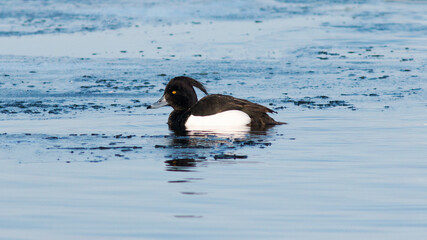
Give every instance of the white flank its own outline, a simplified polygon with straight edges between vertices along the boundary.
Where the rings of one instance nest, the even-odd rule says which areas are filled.
[[[222,131],[247,131],[249,128],[248,124],[251,122],[250,116],[241,111],[237,110],[231,110],[207,116],[197,116],[191,115],[188,119],[185,125],[187,130],[206,130],[217,131],[215,130]]]

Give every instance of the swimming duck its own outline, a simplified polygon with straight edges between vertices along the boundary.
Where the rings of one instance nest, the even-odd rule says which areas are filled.
[[[266,114],[276,112],[264,106],[245,100],[226,95],[216,94],[209,95],[202,83],[192,78],[183,76],[179,76],[170,80],[165,89],[162,97],[155,103],[147,107],[147,109],[154,109],[166,106],[171,106],[173,110],[170,115],[168,120],[168,124],[171,129],[198,129],[202,130],[207,128],[214,127],[233,129],[242,126],[246,126],[253,130],[264,129],[276,125],[284,124],[273,119]],[[197,95],[193,87],[197,88],[207,95],[198,101]]]

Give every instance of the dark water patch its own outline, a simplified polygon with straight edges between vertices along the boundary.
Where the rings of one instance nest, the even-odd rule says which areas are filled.
[[[60,102],[56,100],[46,100],[42,101],[36,100],[26,100],[22,101],[20,100],[18,101],[4,101],[0,102],[0,112],[4,114],[33,114],[37,115],[44,114],[51,114],[55,115],[62,114],[67,114],[73,112],[78,112],[88,110],[103,110],[107,107],[105,106],[93,104],[65,104]]]
[[[180,159],[166,160],[165,163],[169,166],[178,166],[191,167],[195,167],[196,165],[196,160],[191,158],[186,158],[184,159]]]
[[[52,140],[58,140],[59,138],[60,137],[52,136],[48,136],[50,137],[46,137],[45,139]]]
[[[423,24],[413,23],[368,23],[364,22],[363,24],[347,24],[349,25],[333,24],[329,25],[330,27],[339,28],[343,28],[355,30],[361,32],[406,32],[410,33],[419,32],[423,32],[427,31],[427,26]]]
[[[115,135],[114,138],[120,138],[129,139],[137,136],[135,135],[126,135],[118,134],[120,135]]]
[[[165,161],[166,165],[166,169],[167,171],[180,172],[191,172],[195,171],[196,164],[197,162],[195,159],[191,158],[176,158],[178,159],[167,160]]]
[[[46,160],[51,158],[51,156],[60,156],[59,160],[67,159],[73,162],[78,162],[82,161],[95,162],[111,160],[128,160],[132,156],[139,156],[143,148],[148,147],[142,143],[131,138],[122,139],[125,141],[113,142],[116,144],[111,145],[111,139],[116,139],[115,135],[101,134],[76,134],[58,135],[32,134],[27,133],[23,134],[8,134],[0,135],[2,138],[2,142],[16,146],[20,146],[29,149],[29,151],[33,151],[36,144],[38,147],[38,154],[43,155]]]
[[[170,180],[172,181],[168,181],[168,183],[186,183],[190,181],[187,180]]]
[[[262,139],[255,140],[247,139],[237,139],[233,141],[234,144],[241,147],[247,146],[251,146],[253,147],[255,146],[260,148],[264,148],[268,146],[271,146],[271,142],[266,141]]]
[[[181,144],[176,144],[172,145],[156,145],[153,147],[162,149],[171,148],[184,148],[201,149],[208,149],[211,147],[204,145],[200,144],[194,145],[189,145],[185,146]]]
[[[44,95],[43,100],[34,100],[33,96],[23,98],[19,97],[20,100],[10,100],[11,98],[18,99],[15,97],[9,97],[0,101],[0,112],[4,114],[15,114],[36,115],[40,116],[72,114],[86,112],[105,112],[109,111],[118,112],[127,112],[134,111],[141,108],[146,108],[147,103],[141,103],[140,100],[129,99],[130,96],[119,96],[115,98],[117,96],[112,96],[105,98],[99,98],[93,95],[90,96],[90,99],[82,97],[78,97],[78,94],[69,96],[65,95],[58,97],[51,95]]]
[[[208,193],[202,192],[181,192],[181,194],[188,195],[205,195]]]
[[[324,95],[321,96],[317,96],[313,98],[324,99],[329,99],[329,97],[327,96],[322,96]]]
[[[87,161],[93,163],[97,163],[107,160],[104,158],[102,159],[93,160],[89,160]]]
[[[215,160],[220,159],[247,159],[248,157],[247,155],[243,155],[231,154],[217,154],[219,155],[214,155],[214,158]]]
[[[84,85],[80,86],[83,92],[107,92],[111,91],[118,92],[116,91],[122,92],[126,92],[138,90],[145,90],[143,89],[150,90],[156,86],[147,81],[148,80],[132,79],[121,80],[115,79],[94,79],[97,77],[91,77],[88,81],[87,78],[83,78],[85,82],[91,82],[90,85]]]
[[[286,97],[286,98],[281,100],[281,102],[286,103],[291,103],[295,105],[295,106],[302,107],[310,109],[325,109],[339,107],[344,107],[349,108],[353,110],[355,110],[355,106],[343,100],[327,100],[330,98],[327,96],[319,96],[315,97],[305,97],[301,99],[294,99],[290,97]]]
[[[197,215],[174,215],[175,218],[203,218],[203,216]]]
[[[317,55],[321,55],[318,57],[317,56],[318,59],[323,60],[327,60],[330,58],[328,57],[340,56],[340,54],[339,53],[331,52],[326,51],[322,50],[323,51],[319,51],[318,50]]]
[[[368,55],[368,57],[375,58],[379,58],[384,57],[384,55],[376,54],[372,55]]]
[[[114,150],[118,149],[123,151],[123,150],[127,151],[131,151],[135,149],[142,149],[142,147],[140,146],[113,146],[115,147],[109,146],[101,146],[97,147],[66,147],[50,148],[47,149],[56,149],[75,150]],[[58,139],[57,137],[54,139]]]
[[[375,93],[371,93],[369,94],[361,94],[364,96],[377,97],[381,95]]]

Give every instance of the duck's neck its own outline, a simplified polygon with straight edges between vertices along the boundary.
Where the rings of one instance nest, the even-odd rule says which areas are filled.
[[[190,114],[189,108],[185,110],[173,110],[169,116],[168,120],[168,124],[170,128],[175,129],[181,128],[185,128],[185,122]]]

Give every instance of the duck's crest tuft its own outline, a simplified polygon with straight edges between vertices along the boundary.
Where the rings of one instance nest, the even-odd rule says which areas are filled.
[[[208,95],[208,93],[206,89],[203,85],[203,84],[196,80],[192,78],[184,76],[179,76],[174,78],[170,81],[184,81],[188,82],[191,86],[197,87],[199,89],[207,95]]]

